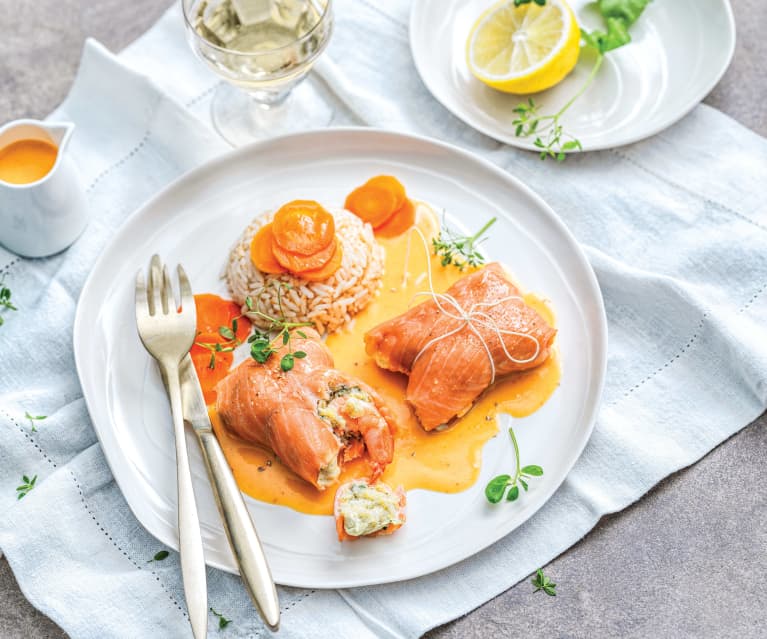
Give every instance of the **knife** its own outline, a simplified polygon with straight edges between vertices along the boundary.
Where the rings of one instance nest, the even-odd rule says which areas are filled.
[[[227,537],[245,587],[265,623],[273,630],[278,630],[280,617],[279,603],[275,585],[260,541],[235,479],[214,433],[206,405],[191,358],[188,353],[182,360],[179,368],[184,422],[193,428],[201,448],[215,499]]]

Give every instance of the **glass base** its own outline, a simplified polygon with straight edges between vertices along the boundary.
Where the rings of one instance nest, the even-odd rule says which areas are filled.
[[[234,147],[306,129],[321,128],[330,123],[333,115],[330,109],[311,88],[310,84],[305,82],[300,84],[280,101],[265,103],[241,89],[225,83],[218,87],[211,101],[211,115],[214,128],[222,137]]]

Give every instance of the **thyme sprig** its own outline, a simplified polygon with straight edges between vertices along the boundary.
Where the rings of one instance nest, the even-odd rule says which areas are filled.
[[[232,319],[230,326],[219,326],[218,333],[226,340],[224,343],[214,342],[195,342],[195,344],[210,351],[211,353],[210,360],[208,366],[211,369],[215,369],[216,359],[216,353],[227,352],[231,352],[242,343],[236,336],[238,328],[238,321],[244,316],[240,315]]]
[[[485,258],[478,250],[479,244],[487,238],[483,236],[490,227],[496,222],[497,218],[493,217],[476,233],[471,236],[459,236],[443,222],[442,228],[438,236],[431,240],[435,255],[441,257],[440,262],[443,267],[454,265],[459,271],[463,271],[466,266],[474,267],[484,264]]]
[[[543,475],[543,470],[540,466],[534,465],[529,465],[522,467],[520,461],[520,453],[518,443],[514,433],[513,428],[509,427],[508,431],[513,445],[515,456],[515,471],[514,475],[505,474],[497,476],[488,483],[485,489],[485,494],[488,501],[493,504],[498,503],[503,499],[505,493],[507,501],[513,501],[517,500],[520,494],[519,486],[521,485],[525,492],[528,490],[528,480],[533,477],[538,477]]]
[[[303,331],[294,329],[313,326],[312,322],[291,322],[286,319],[282,301],[282,289],[289,290],[293,287],[289,283],[278,282],[278,292],[277,296],[280,313],[280,317],[274,317],[261,311],[250,296],[246,297],[245,304],[248,310],[247,314],[259,318],[268,322],[268,326],[264,332],[254,327],[254,332],[248,339],[251,355],[255,361],[263,364],[278,350],[280,341],[287,348],[287,352],[280,358],[280,367],[285,372],[292,370],[296,359],[301,359],[307,356],[306,352],[300,350],[294,351],[292,347],[292,340],[293,330],[301,338],[306,339],[307,335]],[[277,343],[278,348],[274,348]]]

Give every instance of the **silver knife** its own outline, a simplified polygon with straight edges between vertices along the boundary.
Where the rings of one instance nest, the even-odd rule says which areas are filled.
[[[185,422],[194,429],[200,445],[217,506],[223,522],[227,537],[245,587],[265,623],[273,630],[279,630],[280,612],[277,591],[264,552],[252,520],[243,500],[238,486],[213,430],[199,382],[191,357],[187,354],[182,360],[179,369],[181,388],[183,415]]]

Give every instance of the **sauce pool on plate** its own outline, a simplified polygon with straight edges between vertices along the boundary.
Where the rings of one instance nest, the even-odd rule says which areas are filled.
[[[52,143],[37,139],[27,139],[14,142],[0,150],[0,180],[13,184],[28,184],[40,180],[50,172],[56,161],[59,149]]]
[[[442,267],[416,232],[408,232],[393,238],[377,238],[386,250],[385,273],[380,294],[344,329],[329,336],[327,342],[335,361],[335,367],[359,378],[378,391],[388,405],[398,426],[395,441],[394,459],[380,478],[392,487],[403,486],[405,490],[419,488],[448,493],[460,492],[472,486],[479,476],[482,449],[486,442],[498,433],[497,415],[502,412],[517,417],[527,416],[542,406],[558,386],[560,378],[560,364],[556,348],[542,365],[531,370],[506,376],[483,394],[471,410],[446,430],[425,432],[404,400],[407,377],[379,368],[365,352],[364,333],[385,320],[404,312],[414,303],[414,294],[429,289],[426,277],[426,260],[431,259],[434,290],[443,291],[465,274],[454,267]],[[240,488],[249,495],[264,502],[287,506],[302,513],[332,515],[336,486],[319,491],[284,467],[272,452],[244,441],[224,428],[211,406],[210,413],[214,428]],[[434,236],[439,228],[436,216],[428,206],[417,203],[417,225],[426,238]],[[344,465],[338,486],[352,479],[370,476],[370,468],[366,457]],[[543,300],[529,293],[524,300],[542,315],[554,327],[553,313]]]

